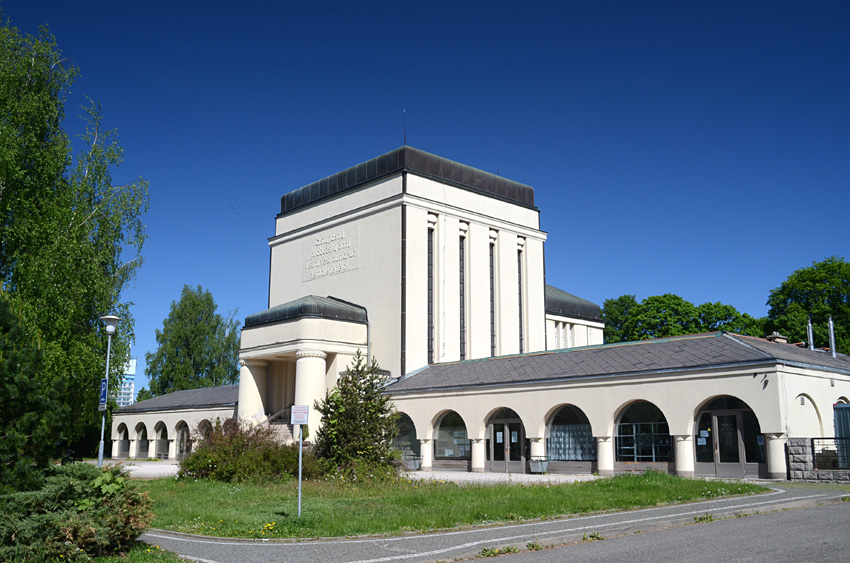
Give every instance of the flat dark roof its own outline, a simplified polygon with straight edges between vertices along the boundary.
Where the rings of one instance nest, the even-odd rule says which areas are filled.
[[[403,171],[408,171],[464,189],[534,209],[534,191],[532,187],[408,146],[403,146],[397,149],[287,193],[281,199],[281,216],[322,200],[359,187],[376,180]]]

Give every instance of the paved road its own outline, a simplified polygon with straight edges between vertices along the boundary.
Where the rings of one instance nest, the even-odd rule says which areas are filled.
[[[726,499],[616,513],[611,513],[511,525],[389,537],[369,537],[288,542],[221,539],[153,530],[142,536],[142,540],[197,561],[208,563],[241,563],[245,561],[270,562],[311,562],[322,561],[372,563],[442,561],[474,557],[484,548],[499,548],[512,544],[523,550],[528,542],[535,541],[545,545],[560,545],[580,541],[585,534],[599,533],[604,537],[622,536],[680,526],[694,522],[694,518],[712,514],[715,519],[841,502],[841,498],[850,493],[847,487],[777,483],[772,493],[749,497]],[[850,511],[850,503],[840,503],[844,511]],[[693,527],[710,526],[717,523],[713,522]]]
[[[635,534],[534,552],[527,552],[504,559],[504,563],[559,563],[563,561],[572,561],[584,563],[609,563],[628,559],[629,563],[657,563],[661,561],[675,561],[679,563],[711,561],[731,561],[753,563],[797,563],[813,561],[836,561],[847,560],[850,548],[850,502],[768,513],[745,518],[734,518],[669,529],[652,533]]]

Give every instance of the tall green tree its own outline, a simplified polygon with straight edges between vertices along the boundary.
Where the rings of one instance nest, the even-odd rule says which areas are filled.
[[[812,318],[815,347],[829,347],[828,318],[832,316],[835,331],[836,347],[841,353],[850,353],[850,264],[841,257],[833,256],[819,262],[813,262],[812,266],[796,270],[778,287],[770,291],[767,303],[769,309],[765,328],[770,332],[776,331],[794,341],[807,341],[807,319]]]
[[[623,295],[615,299],[606,299],[603,303],[601,314],[605,325],[604,330],[604,338],[605,342],[624,342],[632,340],[627,322],[634,311],[639,305],[635,295]]]
[[[603,304],[602,316],[605,323],[605,342],[623,342],[654,338],[660,338],[720,330],[756,336],[762,335],[764,321],[739,312],[735,307],[717,302],[708,302],[697,306],[674,293],[648,297],[639,303],[633,295],[624,295],[618,298],[606,300]],[[609,321],[614,325],[609,329]]]
[[[6,20],[0,28],[0,283],[28,320],[40,343],[43,357],[39,380],[44,387],[63,387],[62,403],[71,408],[63,426],[69,441],[89,440],[82,452],[96,444],[100,418],[97,408],[99,379],[103,377],[107,340],[99,316],[113,313],[124,319],[112,341],[111,384],[117,384],[133,338],[133,320],[129,303],[120,298],[141,263],[140,253],[145,239],[142,217],[148,206],[147,183],[142,179],[121,186],[112,183],[111,170],[121,162],[124,155],[114,132],[104,128],[99,104],[91,102],[84,109],[85,131],[79,156],[74,159],[72,144],[62,127],[67,93],[78,71],[60,53],[53,37],[44,27],[36,37],[22,34]]]
[[[322,415],[320,427],[316,434],[316,454],[343,468],[358,459],[369,464],[388,465],[394,460],[393,439],[397,432],[398,414],[389,396],[382,393],[386,381],[375,359],[368,363],[358,350],[346,372],[339,377],[336,387],[326,393],[325,399],[316,402],[314,408]]]
[[[179,302],[172,302],[168,317],[164,320],[162,330],[156,330],[157,351],[146,354],[146,374],[150,379],[150,395],[155,396],[181,390],[234,384],[238,382],[238,353],[240,342],[239,324],[232,312],[225,318],[217,312],[217,306],[211,293],[200,286],[194,288],[184,285]],[[142,389],[139,396],[148,397],[148,390]]]

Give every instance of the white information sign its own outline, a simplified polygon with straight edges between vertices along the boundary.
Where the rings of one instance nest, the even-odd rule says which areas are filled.
[[[300,425],[304,424],[308,424],[309,407],[306,405],[293,405],[291,412],[291,420],[290,424],[296,424]]]

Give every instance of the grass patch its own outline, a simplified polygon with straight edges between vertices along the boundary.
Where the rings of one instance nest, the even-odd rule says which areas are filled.
[[[509,484],[471,485],[459,486],[450,482],[430,482],[402,479],[389,483],[336,483],[313,481],[303,482],[302,518],[297,518],[297,483],[263,484],[228,484],[219,482],[166,479],[147,481],[141,486],[150,491],[156,516],[152,526],[174,531],[225,537],[261,538],[305,538],[397,533],[509,522],[611,510],[618,510],[708,499],[724,496],[766,492],[755,484],[684,479],[658,472],[648,472],[572,484],[520,486]]]

